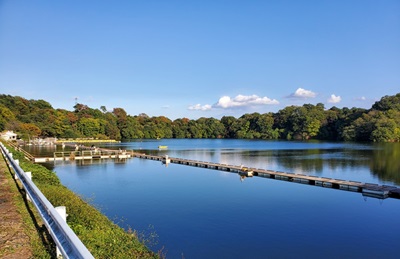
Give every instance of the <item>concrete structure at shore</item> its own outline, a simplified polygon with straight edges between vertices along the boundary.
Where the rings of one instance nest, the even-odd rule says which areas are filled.
[[[17,134],[12,131],[8,131],[1,133],[1,138],[7,141],[10,141],[17,140]]]

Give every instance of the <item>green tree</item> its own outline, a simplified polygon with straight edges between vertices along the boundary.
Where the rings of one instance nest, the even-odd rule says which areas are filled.
[[[191,121],[187,118],[180,118],[175,120],[174,120],[171,126],[172,128],[173,139],[174,138],[189,138],[191,137],[188,128],[189,130],[189,121]]]
[[[251,121],[247,120],[246,116],[241,116],[240,118],[236,120],[232,126],[232,128],[235,133],[235,138],[244,139],[249,139],[253,138],[251,134],[252,133],[249,133],[250,126],[250,122]]]
[[[115,114],[108,112],[107,111],[104,115],[105,126],[104,124],[104,126],[105,134],[108,138],[116,140],[121,140],[121,134],[120,130],[117,125],[117,120],[116,116],[113,115]]]
[[[400,129],[396,124],[394,120],[386,118],[382,118],[376,122],[375,127],[371,134],[371,140],[375,142],[386,142],[399,141],[400,139]]]
[[[41,130],[39,127],[32,123],[21,123],[19,126],[18,132],[20,133],[21,138],[26,139],[34,138],[40,136],[41,132]]]
[[[400,93],[397,94],[393,96],[386,96],[382,97],[380,101],[375,102],[373,106],[372,105],[372,110],[376,110],[383,111],[393,110],[400,111]]]
[[[223,137],[225,133],[225,129],[223,124],[218,120],[214,118],[207,118],[205,122],[206,127],[205,131],[208,138],[221,138]]]
[[[233,126],[235,124],[236,120],[236,118],[232,116],[223,116],[221,119],[221,123],[222,123],[225,129],[225,132],[224,137],[229,138],[234,138],[236,134],[234,129]]]
[[[338,119],[335,124],[337,132],[338,138],[338,140],[353,141],[357,140],[356,139],[356,126],[352,123],[359,118],[368,111],[364,110],[366,109],[356,108],[354,107],[350,109],[346,107],[344,107],[341,111]]]
[[[278,139],[279,137],[279,129],[274,129],[274,118],[272,113],[267,113],[259,116],[255,123],[256,123],[256,128],[260,134],[260,138],[263,139]]]
[[[105,123],[98,119],[90,118],[81,118],[78,122],[78,129],[83,136],[90,137],[94,137],[100,134],[104,134],[105,132],[104,125]]]
[[[190,134],[190,138],[202,138],[203,136],[202,128],[199,125],[197,121],[191,120],[188,124],[188,131]]]
[[[128,126],[128,117],[126,111],[122,108],[114,108],[113,110],[113,114],[116,118],[116,120],[117,126],[120,132],[122,139],[131,139],[131,135]]]
[[[278,111],[279,112],[274,115],[274,128],[277,128],[281,130],[280,134],[281,132],[280,138],[287,139],[291,139],[293,135],[293,123],[294,125],[293,117],[296,112],[297,108],[297,106],[286,106],[286,107]]]
[[[276,121],[275,121],[277,128],[282,129],[283,134],[285,135],[287,139],[295,138],[298,139],[308,139],[317,136],[322,123],[325,119],[324,108],[323,104],[319,104],[315,105],[309,104],[305,104],[301,107],[297,106],[289,106],[279,111],[276,117]]]
[[[331,109],[325,111],[324,120],[322,120],[318,135],[318,139],[337,140],[339,139],[338,132],[339,119],[341,115],[341,111],[340,109],[336,107],[332,107]]]
[[[4,131],[2,130],[6,129],[6,124],[9,122],[14,121],[16,120],[15,116],[11,111],[11,110],[4,106],[5,105],[0,104],[0,131]]]

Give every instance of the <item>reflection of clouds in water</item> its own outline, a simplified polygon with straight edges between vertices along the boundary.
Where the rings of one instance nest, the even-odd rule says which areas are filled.
[[[182,158],[195,160],[207,162],[219,162],[219,158],[220,154],[219,150],[210,150],[201,149],[197,150],[179,150],[169,151],[168,153],[170,157],[173,157]]]
[[[304,174],[304,171],[302,169],[298,168],[294,168],[292,172],[292,173],[297,174]]]
[[[231,176],[233,174],[230,172],[220,171],[218,172],[220,172],[219,175],[220,176],[226,178]]]
[[[238,165],[242,165],[247,167],[265,169],[276,170],[278,167],[276,159],[272,158],[273,157],[257,156],[250,156],[246,155],[245,156],[243,152],[237,152],[233,153],[223,153],[221,154],[220,163],[225,164]]]

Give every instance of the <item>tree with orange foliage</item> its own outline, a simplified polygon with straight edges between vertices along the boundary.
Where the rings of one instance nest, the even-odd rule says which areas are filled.
[[[32,123],[21,123],[19,126],[18,132],[22,135],[23,138],[37,137],[40,136],[41,132],[41,130],[39,127]]]

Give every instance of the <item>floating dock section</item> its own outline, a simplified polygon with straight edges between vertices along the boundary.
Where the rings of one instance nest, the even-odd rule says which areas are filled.
[[[60,152],[54,152],[54,156],[52,157],[36,157],[32,159],[33,162],[40,163],[50,162],[57,161],[80,160],[104,159],[124,159],[131,158],[131,153],[129,152],[106,151],[94,151],[84,150],[82,151]]]
[[[254,168],[224,164],[207,162],[178,158],[149,155],[145,154],[133,153],[133,157],[158,161],[160,161],[165,164],[172,163],[204,168],[237,173],[242,179],[249,177],[256,176],[266,178],[303,184],[311,185],[340,190],[362,193],[363,196],[378,198],[382,199],[391,198],[400,199],[400,188],[394,186],[382,185],[352,181],[306,175],[282,172],[264,169]]]

